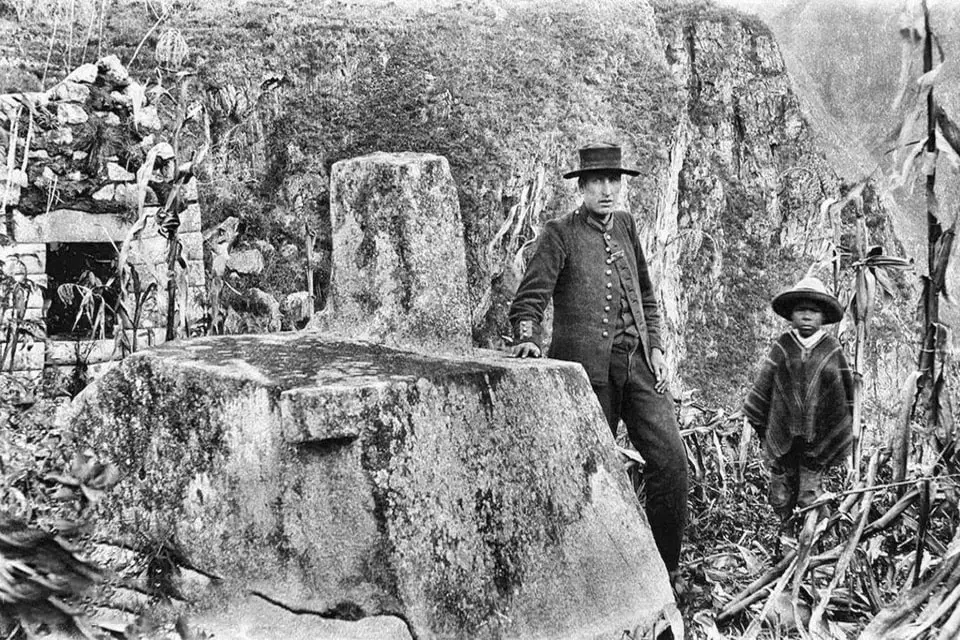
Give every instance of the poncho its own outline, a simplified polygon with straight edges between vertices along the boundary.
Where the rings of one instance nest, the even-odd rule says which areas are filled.
[[[756,383],[746,398],[743,410],[746,417],[764,439],[764,446],[772,457],[781,458],[789,452],[798,438],[802,444],[804,465],[817,469],[837,463],[847,452],[852,441],[853,379],[840,343],[832,336],[826,335],[810,349],[804,349],[792,331],[783,334],[773,345],[762,367]]]

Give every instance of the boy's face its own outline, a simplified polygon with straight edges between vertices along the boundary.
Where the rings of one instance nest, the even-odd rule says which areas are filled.
[[[806,338],[812,335],[823,326],[824,318],[824,313],[817,304],[811,301],[802,300],[795,305],[791,314],[791,321],[792,325],[802,337]]]

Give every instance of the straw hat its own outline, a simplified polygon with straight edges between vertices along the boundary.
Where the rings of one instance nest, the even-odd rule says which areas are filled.
[[[821,309],[825,315],[824,323],[829,324],[838,322],[842,319],[844,311],[836,297],[828,293],[824,284],[820,279],[813,277],[805,277],[791,288],[777,295],[772,302],[773,309],[779,315],[790,320],[794,307],[801,301],[814,301]]]

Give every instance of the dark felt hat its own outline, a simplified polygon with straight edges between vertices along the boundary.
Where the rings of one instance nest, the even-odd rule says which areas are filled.
[[[824,324],[830,324],[838,322],[842,319],[844,311],[837,298],[827,292],[826,288],[822,281],[814,277],[808,277],[802,279],[793,287],[777,295],[772,302],[772,307],[777,314],[786,319],[790,320],[794,307],[801,301],[813,301],[824,311]]]
[[[634,176],[639,175],[640,172],[634,169],[630,169],[622,167],[622,152],[619,146],[609,143],[594,143],[579,149],[579,156],[580,168],[563,174],[563,178],[574,178],[590,172],[606,171],[613,172]]]

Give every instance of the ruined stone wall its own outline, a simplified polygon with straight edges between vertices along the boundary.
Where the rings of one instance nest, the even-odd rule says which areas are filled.
[[[177,159],[158,109],[160,93],[133,80],[114,55],[94,63],[84,64],[46,91],[0,95],[0,129],[4,162],[0,169],[0,209],[5,215],[0,230],[0,260],[7,276],[39,285],[31,289],[24,319],[42,326],[57,291],[48,274],[48,252],[65,243],[109,243],[127,256],[129,266],[136,271],[143,289],[155,282],[158,293],[144,304],[140,345],[163,341],[167,302],[166,290],[168,241],[162,234],[157,218],[177,180]],[[35,382],[46,365],[66,376],[78,360],[96,366],[118,357],[112,341],[25,341],[12,368]],[[196,321],[205,298],[201,221],[195,181],[182,185],[178,235],[186,268],[185,312]],[[131,284],[125,303],[132,314],[138,303]],[[85,266],[76,263],[74,271],[78,279]],[[4,320],[10,321],[16,310],[7,308]]]

